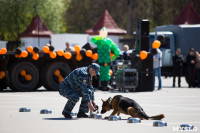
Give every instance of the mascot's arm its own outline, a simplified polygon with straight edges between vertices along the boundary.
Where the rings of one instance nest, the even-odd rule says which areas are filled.
[[[117,46],[116,44],[112,43],[111,46],[112,44],[111,50],[114,54],[114,57],[113,55],[112,60],[114,60],[119,56],[120,52],[120,51]]]
[[[101,36],[96,36],[91,38],[91,42],[95,44],[96,45],[98,45],[98,41],[102,40]]]

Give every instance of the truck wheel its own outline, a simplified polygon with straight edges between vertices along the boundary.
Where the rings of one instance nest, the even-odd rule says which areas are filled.
[[[42,76],[43,85],[47,90],[52,91],[56,91],[58,90],[59,80],[58,82],[58,77],[54,75],[55,70],[59,70],[62,77],[65,78],[71,71],[71,69],[68,64],[67,64],[63,62],[54,62],[56,63],[51,63],[46,66],[44,71],[41,73],[43,73]]]
[[[35,90],[35,89],[38,84],[39,78],[39,74],[38,70],[35,65],[31,64],[33,63],[25,62],[20,62],[18,63],[11,69],[11,73],[9,74],[10,78],[11,90],[12,88],[15,92],[16,90],[19,91],[31,91]],[[21,70],[25,70],[27,75],[28,74],[31,75],[31,79],[29,80],[26,79],[25,76],[23,76],[20,74]]]

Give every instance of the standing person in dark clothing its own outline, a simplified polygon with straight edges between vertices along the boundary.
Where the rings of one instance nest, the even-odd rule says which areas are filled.
[[[189,54],[189,56],[188,54],[186,58],[188,73],[188,78],[189,88],[194,87],[195,87],[195,53],[194,48],[191,48]]]
[[[178,48],[177,47],[175,56],[173,56],[173,87],[175,87],[175,81],[177,75],[178,77],[178,87],[181,87],[181,78],[182,72],[183,58],[181,54],[181,50],[182,49]]]

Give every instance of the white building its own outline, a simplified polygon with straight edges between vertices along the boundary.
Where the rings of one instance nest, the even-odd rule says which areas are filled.
[[[7,41],[0,41],[0,50],[2,48],[6,48],[6,45]]]

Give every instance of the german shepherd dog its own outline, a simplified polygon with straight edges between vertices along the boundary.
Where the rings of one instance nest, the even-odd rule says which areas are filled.
[[[110,116],[116,115],[116,113],[119,117],[120,113],[122,113],[128,115],[129,115],[134,118],[140,118],[142,120],[146,119],[147,120],[160,120],[165,117],[164,114],[162,114],[154,116],[149,117],[143,110],[141,106],[138,103],[131,99],[126,97],[124,97],[120,95],[117,95],[112,98],[111,97],[109,98],[105,101],[101,99],[103,101],[101,113],[102,114],[106,113],[108,111],[113,110],[113,111]],[[106,119],[109,117],[105,117]]]

